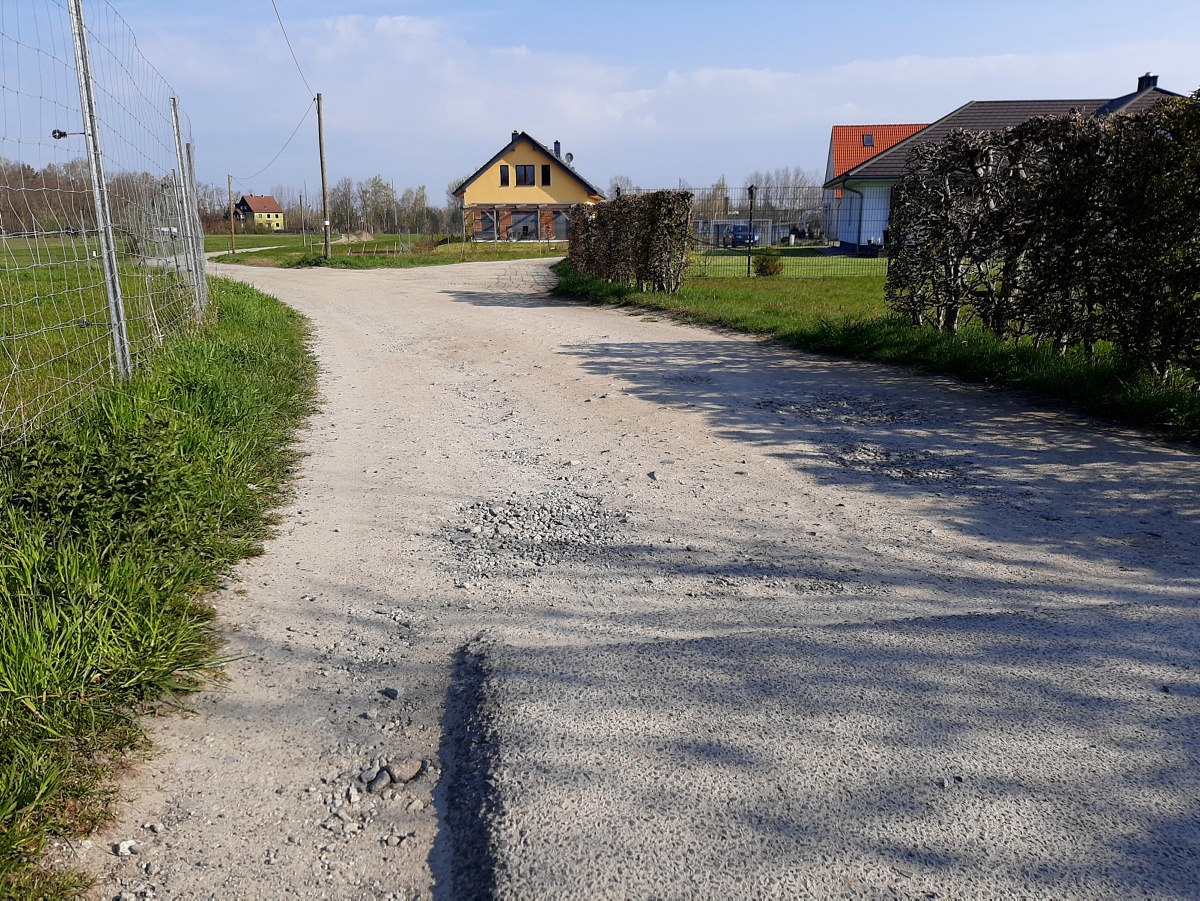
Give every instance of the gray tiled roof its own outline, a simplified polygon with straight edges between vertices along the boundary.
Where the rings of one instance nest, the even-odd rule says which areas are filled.
[[[1118,112],[1128,113],[1149,107],[1159,100],[1179,95],[1154,87],[1112,100],[1095,99],[1033,101],[972,101],[867,161],[826,183],[825,187],[837,187],[848,181],[883,179],[892,180],[902,177],[908,153],[916,144],[940,140],[956,129],[971,131],[993,131],[1017,125],[1035,116],[1060,115],[1076,110],[1086,115],[1104,116]]]
[[[1133,113],[1148,108],[1162,99],[1182,96],[1156,87],[1150,89],[1125,95],[1110,101],[1095,111],[1094,115],[1103,116],[1118,113]]]

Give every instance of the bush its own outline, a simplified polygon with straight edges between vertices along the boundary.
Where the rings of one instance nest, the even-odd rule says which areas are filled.
[[[677,292],[682,282],[690,239],[689,225],[693,194],[685,191],[658,191],[647,194],[621,196],[593,207],[578,205],[571,212],[569,256],[572,266],[579,273],[618,284],[635,285],[642,291]]]
[[[1078,114],[1035,118],[999,132],[954,131],[942,140],[917,146],[909,157],[889,226],[896,240],[889,262],[886,296],[893,310],[916,324],[927,323],[950,335],[975,322],[1003,340],[1051,346],[1062,352],[1078,347],[1088,359],[1112,348],[1149,367],[1166,381],[1176,369],[1200,369],[1200,90],[1191,98],[1171,98],[1143,111],[1100,118]]]
[[[756,275],[762,277],[776,276],[782,273],[784,266],[783,261],[778,250],[774,248],[767,248],[753,255],[753,270]]]

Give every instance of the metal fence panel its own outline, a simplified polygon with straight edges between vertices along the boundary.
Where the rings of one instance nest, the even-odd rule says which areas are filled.
[[[188,119],[180,112],[177,142],[170,86],[141,53],[131,30],[107,0],[27,0],[0,6],[0,320],[0,445],[73,413],[91,392],[121,376],[141,361],[170,334],[194,322],[204,299],[204,265],[189,152],[193,146]],[[83,18],[87,28],[71,30]]]
[[[694,194],[691,229],[693,244],[686,276],[692,278],[736,278],[756,275],[753,257],[768,253],[777,257],[780,266],[779,277],[798,278],[885,276],[887,267],[887,224],[890,196],[869,199],[866,204],[852,191],[828,191],[819,186],[798,187],[775,185],[755,189],[751,205],[751,190],[720,185],[686,188]],[[648,189],[634,189],[641,194]]]
[[[772,186],[754,190],[753,203],[749,189],[718,186],[694,189],[692,232],[694,247],[688,277],[744,277],[755,271],[750,258],[768,251],[778,256],[781,277],[881,276],[886,273],[886,208],[867,206],[866,212],[850,192],[827,191],[818,186],[798,187]]]

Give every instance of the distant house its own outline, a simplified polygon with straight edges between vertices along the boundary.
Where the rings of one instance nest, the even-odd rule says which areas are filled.
[[[282,231],[285,227],[285,221],[282,208],[271,195],[242,195],[236,204],[234,210],[235,219],[251,227],[264,226],[274,231]]]
[[[829,207],[830,236],[836,238],[845,249],[855,251],[867,246],[885,244],[893,192],[902,177],[909,152],[920,143],[940,140],[956,129],[971,131],[993,131],[1017,125],[1035,116],[1066,114],[1072,110],[1096,117],[1135,112],[1149,107],[1161,99],[1180,96],[1157,87],[1157,76],[1148,73],[1138,79],[1136,91],[1114,99],[1007,101],[972,101],[931,124],[917,129],[888,147],[840,171],[828,172],[824,186]],[[865,138],[865,126],[835,126],[831,137],[830,164],[847,151],[838,148],[847,142],[844,129],[862,129]],[[915,126],[892,126],[903,130]]]
[[[569,211],[578,204],[593,204],[604,199],[604,195],[571,167],[571,155],[562,156],[560,142],[555,141],[552,151],[525,133],[514,131],[508,144],[454,190],[453,194],[463,200],[466,229],[477,240],[527,240],[566,239],[568,235]]]
[[[834,125],[832,131],[825,180],[830,181],[872,158],[927,127],[927,123],[923,124],[851,125]]]
[[[835,125],[832,129],[825,179],[827,183],[851,170],[925,128],[928,124],[890,124],[886,125]],[[836,238],[857,224],[853,220],[857,213],[857,209],[852,202],[843,203],[843,191],[839,188],[825,190],[824,199],[828,234]]]

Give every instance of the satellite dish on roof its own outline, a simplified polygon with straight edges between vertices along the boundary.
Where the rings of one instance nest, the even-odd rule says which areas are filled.
[[[569,152],[565,154],[565,161],[568,166],[570,166],[573,160],[573,154]]]

